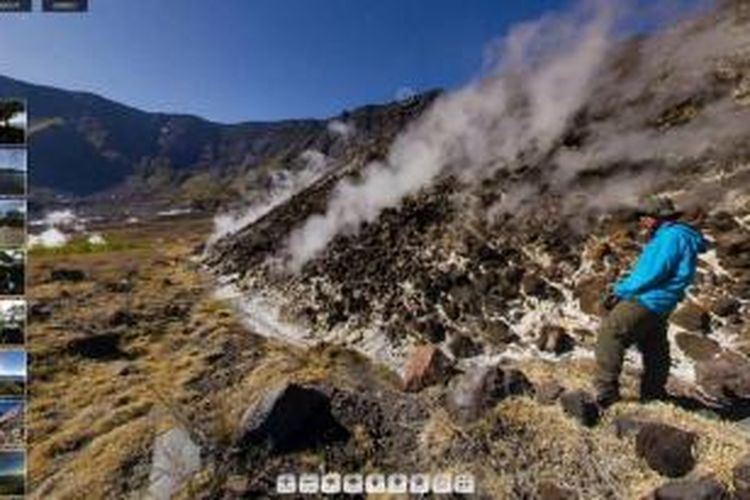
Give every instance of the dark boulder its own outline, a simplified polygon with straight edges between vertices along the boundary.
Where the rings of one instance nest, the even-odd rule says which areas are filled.
[[[81,270],[77,269],[59,268],[61,269],[55,269],[50,272],[50,281],[79,282],[83,281],[86,277],[85,273]]]
[[[449,410],[458,418],[466,423],[476,419],[484,412],[493,407],[502,400],[510,396],[533,393],[533,386],[521,371],[512,368],[499,366],[485,366],[475,368],[457,378],[451,386],[447,401]]]
[[[447,345],[448,349],[453,356],[457,358],[467,358],[476,356],[482,353],[482,346],[466,335],[458,333],[452,336]]]
[[[560,397],[560,403],[565,413],[587,427],[593,427],[599,422],[600,416],[600,410],[593,396],[589,392],[582,390],[571,390],[563,393]]]
[[[697,364],[695,370],[697,383],[703,388],[706,393],[722,403],[729,404],[741,400],[750,400],[750,358],[739,353],[727,351],[723,351],[707,361],[703,361]]]
[[[561,326],[545,325],[542,329],[536,342],[537,348],[541,351],[553,353],[559,355],[574,350],[575,342],[571,336]]]
[[[96,360],[105,361],[121,359],[128,357],[121,347],[121,342],[122,334],[114,332],[86,336],[74,339],[68,343],[67,350],[70,354],[76,355]]]
[[[654,491],[653,496],[654,500],[730,500],[731,497],[725,487],[718,480],[711,478],[704,478],[700,479],[696,479],[673,481],[661,486]]]
[[[672,313],[669,319],[671,323],[681,327],[690,332],[706,334],[710,332],[711,328],[710,321],[710,315],[704,308],[693,302],[687,302]]]
[[[314,448],[324,443],[340,441],[348,438],[348,431],[336,421],[331,412],[331,405],[329,396],[318,388],[290,383],[286,383],[281,386],[267,392],[258,401],[247,408],[240,419],[235,438],[236,445],[244,450],[253,445],[273,453],[281,453]]]
[[[727,317],[735,314],[739,311],[740,307],[740,302],[734,298],[725,296],[714,301],[711,307],[711,312],[715,314],[720,317]]]
[[[696,461],[692,451],[698,437],[694,433],[661,423],[650,422],[643,425],[636,436],[636,451],[639,457],[644,458],[650,467],[657,472],[665,476],[674,478],[683,476],[693,469]]]

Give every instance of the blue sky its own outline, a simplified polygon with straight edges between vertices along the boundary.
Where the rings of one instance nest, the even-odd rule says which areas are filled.
[[[19,350],[4,350],[0,352],[0,376],[26,376],[26,355],[25,351]]]
[[[484,47],[514,23],[566,5],[568,0],[529,0],[521,2],[491,0],[91,0],[88,14],[4,14],[0,16],[0,75],[74,89],[89,90],[144,109],[188,112],[225,122],[258,119],[335,115],[344,109],[370,103],[392,100],[400,89],[424,90],[429,88],[458,86],[480,72]]]
[[[19,407],[23,407],[23,400],[19,399],[0,399],[0,417],[9,412],[10,411],[14,410]]]
[[[26,80],[73,89],[89,90],[145,110],[194,113],[220,122],[332,116],[347,108],[391,100],[403,89],[419,91],[437,87],[456,88],[480,73],[486,44],[504,35],[512,24],[538,17],[545,12],[566,9],[574,0],[102,0],[90,0],[91,10],[88,14],[0,14],[0,74]],[[699,0],[663,0],[671,4]]]
[[[0,148],[0,169],[12,169],[25,171],[27,168],[27,153],[25,148]]]

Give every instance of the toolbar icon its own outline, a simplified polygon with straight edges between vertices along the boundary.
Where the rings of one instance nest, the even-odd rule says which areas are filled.
[[[410,476],[409,487],[409,492],[413,494],[426,494],[430,492],[431,483],[431,479],[429,474],[413,474]]]
[[[282,474],[277,477],[276,484],[276,492],[279,494],[292,494],[297,492],[297,484],[295,475],[291,474]]]
[[[338,473],[329,473],[322,476],[321,481],[321,492],[325,494],[336,494],[341,493],[342,489],[342,476]]]
[[[406,474],[395,473],[388,476],[387,481],[387,490],[389,494],[394,494],[407,493],[409,485],[409,480]]]
[[[476,494],[476,485],[474,476],[471,474],[457,474],[454,479],[454,483],[453,488],[455,493],[464,494]]]
[[[343,479],[343,489],[344,493],[351,494],[360,494],[364,492],[364,485],[363,476],[360,474],[346,474]]]
[[[448,473],[440,473],[434,475],[432,479],[432,491],[437,494],[447,494],[453,492],[453,486],[452,475]]]
[[[307,494],[314,494],[319,493],[320,489],[320,477],[316,474],[301,474],[299,478],[299,482],[298,487],[300,493]]]
[[[365,479],[365,489],[368,494],[379,494],[386,493],[387,484],[386,483],[386,478],[384,474],[374,473],[372,474],[368,474]]]

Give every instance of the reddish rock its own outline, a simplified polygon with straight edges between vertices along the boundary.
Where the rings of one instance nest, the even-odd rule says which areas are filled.
[[[737,400],[750,400],[750,359],[746,356],[735,352],[723,351],[711,359],[697,364],[695,369],[697,382],[707,394],[725,403],[730,403]]]
[[[418,391],[428,386],[442,382],[450,378],[452,371],[452,363],[449,359],[440,349],[433,345],[423,345],[417,347],[412,354],[407,363],[404,375],[403,382],[404,390],[414,392]]]
[[[575,343],[572,337],[560,326],[546,325],[542,329],[536,343],[538,349],[545,352],[550,352],[559,355],[571,351],[574,347]]]
[[[699,333],[709,333],[711,329],[710,320],[710,316],[704,308],[693,302],[688,302],[681,306],[670,316],[669,321],[673,324],[681,327],[690,332]]]
[[[697,439],[695,434],[666,424],[650,422],[642,425],[636,437],[636,451],[639,457],[644,458],[650,467],[657,472],[665,476],[674,478],[683,476],[692,470],[695,464],[695,458],[693,454],[693,448]]]
[[[715,341],[706,337],[689,333],[681,332],[676,335],[675,339],[680,349],[690,358],[695,361],[706,361],[711,359],[722,350],[720,345]]]

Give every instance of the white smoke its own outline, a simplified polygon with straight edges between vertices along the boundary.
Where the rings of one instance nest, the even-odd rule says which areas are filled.
[[[350,138],[355,132],[355,128],[353,124],[349,123],[339,120],[333,120],[327,123],[327,130],[333,134],[337,135],[345,139]]]
[[[534,23],[525,23],[512,30],[499,46],[499,57],[493,57],[493,75],[481,81],[475,81],[460,90],[440,97],[424,115],[395,140],[384,162],[376,162],[366,166],[359,181],[343,180],[334,191],[325,213],[311,217],[290,235],[287,245],[290,269],[297,269],[324,249],[338,233],[357,229],[361,223],[374,221],[383,209],[395,206],[405,197],[428,185],[443,173],[450,172],[469,178],[486,175],[517,160],[520,154],[543,155],[560,135],[568,122],[584,101],[591,89],[592,78],[605,58],[615,17],[611,2],[584,2],[572,13],[546,17]]]
[[[333,162],[324,154],[315,150],[306,150],[299,156],[304,165],[299,171],[295,172],[284,170],[273,172],[270,178],[270,189],[248,207],[238,211],[217,215],[214,219],[214,231],[208,241],[208,246],[212,245],[222,238],[238,231],[246,226],[255,222],[277,207],[287,202],[297,193],[321,179],[330,169]]]

